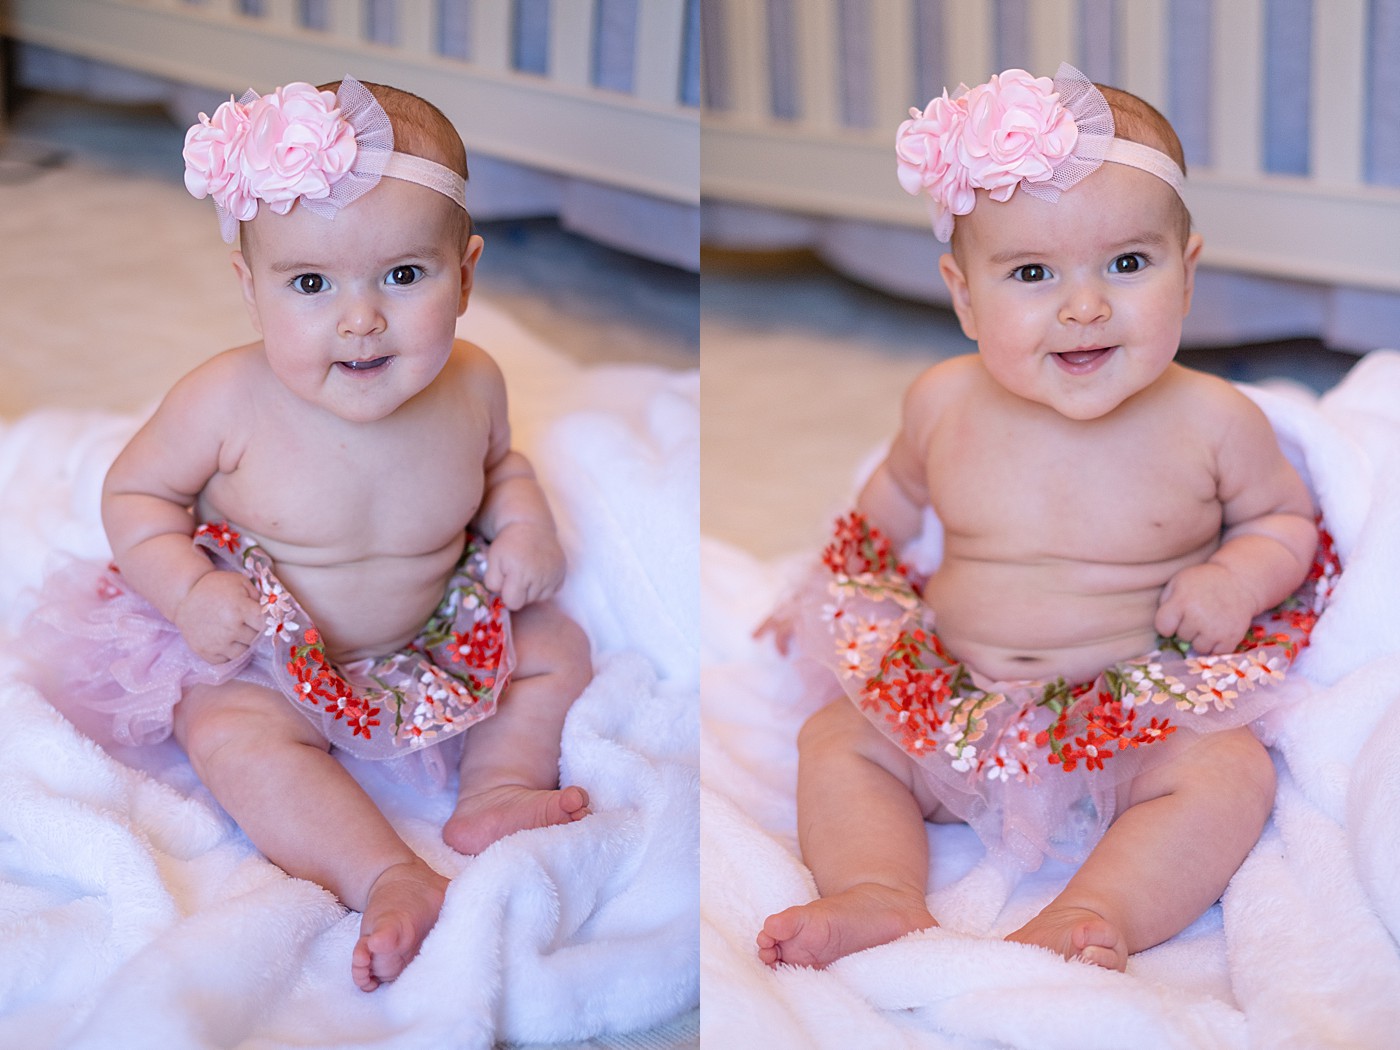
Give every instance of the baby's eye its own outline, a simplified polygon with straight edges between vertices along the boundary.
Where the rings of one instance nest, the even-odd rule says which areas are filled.
[[[314,273],[305,273],[293,278],[292,285],[298,292],[308,295],[313,295],[325,290],[327,283],[322,275]]]
[[[386,278],[386,283],[393,285],[410,285],[420,279],[423,275],[422,269],[414,265],[403,265],[392,269]]]
[[[1139,272],[1147,265],[1147,258],[1139,253],[1126,253],[1115,258],[1112,262],[1110,268],[1114,274],[1127,274]]]
[[[1031,283],[1038,282],[1048,279],[1051,275],[1047,267],[1040,264],[1027,264],[1018,267],[1012,271],[1013,278],[1019,281]]]

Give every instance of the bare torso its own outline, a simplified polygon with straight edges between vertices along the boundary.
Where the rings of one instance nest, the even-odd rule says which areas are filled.
[[[1216,492],[1212,426],[1193,412],[1196,375],[1174,367],[1163,380],[1100,420],[1074,421],[1005,394],[973,364],[957,375],[926,433],[924,455],[930,501],[945,528],[943,562],[925,589],[940,636],[950,652],[980,673],[996,680],[1046,679],[1088,680],[1111,663],[1150,651],[1156,643],[1154,619],[1164,586],[1181,568],[1207,560],[1219,544],[1223,513]]]
[[[383,654],[409,643],[437,606],[464,546],[466,528],[481,504],[492,422],[478,357],[459,351],[436,383],[385,420],[357,425],[311,410],[267,375],[246,404],[246,422],[226,438],[220,466],[198,498],[195,509],[199,521],[225,520],[256,540],[273,558],[279,577],[318,625],[332,655],[342,661]]]

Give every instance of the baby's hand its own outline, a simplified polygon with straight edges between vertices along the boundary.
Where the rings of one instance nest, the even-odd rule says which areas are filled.
[[[264,620],[256,588],[250,580],[238,573],[215,570],[199,578],[175,610],[174,623],[193,652],[210,664],[220,664],[235,659],[252,646],[263,630]]]
[[[768,616],[752,633],[754,640],[761,640],[765,637],[771,636],[779,653],[785,656],[790,650],[796,629],[795,618],[792,613],[789,604],[785,603]]]
[[[1225,567],[1208,562],[1186,568],[1175,575],[1164,591],[1155,620],[1155,630],[1164,637],[1176,636],[1202,655],[1232,653],[1244,638],[1256,613],[1255,601],[1238,577]]]
[[[508,608],[515,610],[550,597],[557,591],[565,576],[566,560],[553,529],[524,523],[516,523],[504,527],[491,542],[487,554],[487,567],[484,580],[486,586],[500,595]]]

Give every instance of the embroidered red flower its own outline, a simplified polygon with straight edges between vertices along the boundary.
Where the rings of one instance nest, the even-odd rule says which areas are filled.
[[[224,522],[212,522],[200,525],[195,532],[195,536],[206,536],[212,539],[218,546],[230,551],[236,550],[240,540],[240,534]]]

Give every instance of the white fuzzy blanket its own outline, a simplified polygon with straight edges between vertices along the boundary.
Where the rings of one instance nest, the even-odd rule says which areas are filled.
[[[7,1047],[489,1047],[495,1042],[576,1039],[652,1026],[696,1006],[698,995],[697,874],[698,376],[645,368],[579,368],[543,346],[486,303],[474,300],[462,331],[492,350],[506,372],[518,445],[532,456],[553,499],[572,567],[561,601],[591,632],[598,676],[571,711],[562,742],[565,777],[589,790],[595,813],[583,822],[513,835],[474,859],[456,855],[438,837],[453,800],[448,791],[427,798],[362,764],[353,766],[414,848],[452,880],[444,911],[418,957],[398,981],[366,996],[349,981],[349,958],[360,920],[316,885],[291,879],[260,856],[203,789],[175,745],[112,757],[73,730],[35,690],[16,681],[10,657],[0,668],[0,1044]],[[105,557],[96,501],[104,470],[138,421],[127,417],[45,412],[0,425],[0,615],[9,633],[28,610],[47,555],[55,550]]]
[[[1218,905],[1172,941],[1131,958],[1126,974],[1064,961],[1046,950],[1000,941],[1049,901],[1066,882],[1071,869],[1051,864],[1011,885],[988,864],[976,838],[964,827],[931,827],[930,902],[943,926],[847,957],[821,972],[787,967],[770,972],[757,960],[753,939],[766,915],[814,897],[813,881],[798,856],[795,827],[796,731],[803,717],[791,669],[748,636],[800,563],[764,564],[717,542],[702,547],[702,856],[702,1034],[707,1046],[846,1050],[851,1047],[968,1048],[1348,1048],[1400,1046],[1400,618],[1400,353],[1376,351],[1321,400],[1296,391],[1250,390],[1268,412],[1288,452],[1315,491],[1344,561],[1344,577],[1297,668],[1309,685],[1306,698],[1268,725],[1281,775],[1274,817]]]

